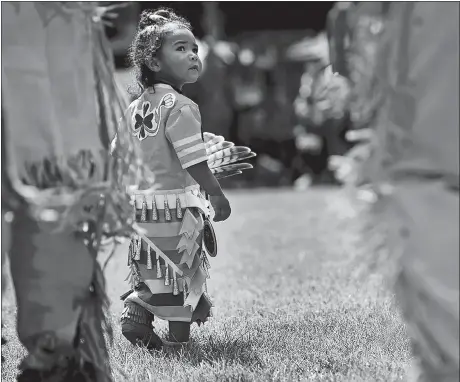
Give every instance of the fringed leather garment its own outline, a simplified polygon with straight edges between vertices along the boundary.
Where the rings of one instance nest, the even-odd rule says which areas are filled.
[[[395,285],[396,297],[404,315],[412,342],[414,354],[420,361],[419,381],[457,381],[459,377],[459,130],[459,3],[413,2],[367,3],[350,4],[346,15],[350,31],[346,62],[352,83],[352,104],[363,112],[354,114],[354,126],[374,129],[376,138],[362,175],[372,184],[377,193],[381,193],[383,184],[390,185],[375,205],[370,225],[386,222],[388,240],[386,244],[398,257],[398,270]]]
[[[44,381],[54,366],[66,371],[66,365],[77,364],[84,370],[83,364],[92,365],[93,372],[84,372],[87,380],[110,381],[111,375],[103,329],[111,336],[111,331],[105,316],[108,305],[104,276],[96,258],[103,240],[132,234],[132,207],[122,185],[124,177],[148,179],[134,150],[130,135],[121,133],[118,137],[120,152],[116,159],[111,157],[108,149],[118,123],[125,124],[124,112],[126,105],[116,89],[111,53],[94,3],[22,2],[2,4],[2,159],[2,214],[9,219],[1,223],[11,231],[11,246],[4,249],[9,252],[12,277],[18,304],[18,318],[17,327],[19,338],[29,352],[21,366],[21,370],[38,370]]]

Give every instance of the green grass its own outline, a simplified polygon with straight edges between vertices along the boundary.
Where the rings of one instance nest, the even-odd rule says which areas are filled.
[[[129,381],[389,381],[406,380],[406,370],[410,360],[409,344],[402,321],[396,311],[384,277],[387,265],[378,267],[378,272],[368,273],[367,267],[373,256],[369,248],[370,239],[361,237],[362,213],[354,206],[348,206],[345,197],[336,190],[314,190],[300,193],[284,190],[256,190],[229,193],[233,214],[229,221],[215,225],[219,241],[219,254],[211,263],[211,277],[209,289],[216,307],[213,319],[199,329],[195,324],[192,330],[193,342],[179,355],[151,354],[140,348],[134,348],[122,338],[117,323],[122,304],[118,296],[126,290],[123,280],[127,271],[124,251],[110,264],[107,272],[115,327],[115,340],[110,352],[116,381],[124,381],[123,372]],[[14,338],[3,350],[7,360],[2,372],[2,380],[11,382],[18,359],[24,353]],[[7,337],[13,339],[13,307],[7,306],[4,315]],[[160,332],[165,330],[165,323],[156,323]]]

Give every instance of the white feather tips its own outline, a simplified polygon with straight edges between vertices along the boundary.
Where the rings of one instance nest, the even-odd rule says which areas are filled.
[[[243,170],[253,168],[252,164],[246,163],[235,163],[257,156],[249,147],[241,146],[236,146],[231,142],[225,141],[225,138],[211,133],[205,132],[203,136],[208,157],[208,166],[216,177],[217,178],[221,178],[241,174]]]

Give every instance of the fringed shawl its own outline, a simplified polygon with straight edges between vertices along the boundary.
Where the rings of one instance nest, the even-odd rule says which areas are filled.
[[[88,342],[94,345],[82,356],[100,369],[98,381],[110,380],[110,367],[104,367],[108,358],[100,327],[105,323],[103,307],[107,307],[104,278],[96,258],[103,237],[111,237],[130,234],[132,230],[132,207],[122,185],[125,177],[145,180],[140,159],[136,154],[127,128],[119,128],[117,157],[112,157],[109,152],[110,140],[115,134],[119,122],[126,124],[124,113],[126,106],[115,85],[112,58],[102,26],[98,19],[95,3],[19,2],[3,2],[2,7],[2,146],[3,151],[2,189],[8,191],[6,198],[12,200],[12,195],[18,195],[17,201],[25,202],[31,216],[37,220],[58,222],[61,229],[70,227],[81,236],[95,260],[92,285],[98,298],[92,303],[85,303],[83,321],[91,323],[85,334]],[[14,203],[8,203],[8,207],[14,209]]]
[[[2,7],[2,104],[3,118],[6,123],[6,172],[14,190],[29,203],[32,212],[37,219],[61,219],[63,224],[72,224],[76,227],[83,222],[101,220],[96,208],[83,208],[83,204],[96,205],[94,200],[103,201],[111,226],[105,228],[112,233],[128,222],[127,198],[121,187],[123,177],[133,173],[137,176],[141,176],[139,158],[136,154],[127,129],[120,129],[118,143],[123,149],[114,160],[109,153],[110,139],[115,135],[119,121],[126,123],[124,116],[126,105],[116,87],[111,53],[103,31],[102,24],[95,22],[95,3],[54,3],[27,2],[23,3],[4,3]]]

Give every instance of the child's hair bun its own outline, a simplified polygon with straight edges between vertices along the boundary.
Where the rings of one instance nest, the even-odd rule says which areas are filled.
[[[149,26],[153,26],[166,23],[172,19],[174,15],[170,10],[164,8],[154,11],[150,10],[146,10],[142,12],[139,23],[139,30],[143,30],[145,28]]]
[[[163,18],[168,20],[172,18],[173,15],[171,11],[167,9],[160,9],[156,11],[155,11],[153,15],[154,17],[158,17]]]
[[[145,29],[146,27],[156,25],[157,21],[153,18],[154,14],[154,13],[149,10],[145,10],[147,11],[143,11],[140,17],[140,19],[138,29],[141,30]]]

